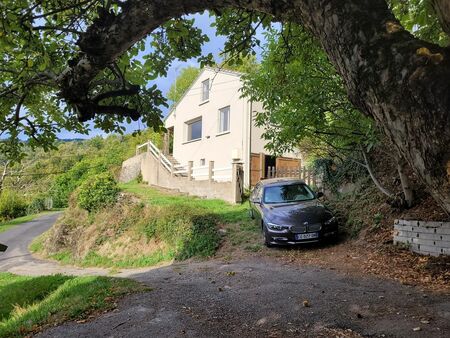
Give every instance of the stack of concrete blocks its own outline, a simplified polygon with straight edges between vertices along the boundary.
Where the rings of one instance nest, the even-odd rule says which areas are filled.
[[[427,221],[405,220],[396,220],[394,226],[394,244],[400,244],[407,245],[412,251],[417,253],[435,256],[444,255],[450,255],[450,222],[435,222]]]

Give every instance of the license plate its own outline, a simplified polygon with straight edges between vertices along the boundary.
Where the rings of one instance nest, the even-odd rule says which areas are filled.
[[[319,237],[319,233],[317,232],[312,232],[314,233],[297,234],[296,233],[296,237],[295,235],[296,240],[303,240],[310,239],[314,239]]]

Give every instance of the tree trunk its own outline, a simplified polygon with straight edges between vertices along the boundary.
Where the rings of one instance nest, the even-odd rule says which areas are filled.
[[[397,163],[397,168],[400,179],[404,197],[405,202],[408,207],[412,207],[414,200],[414,195],[413,190],[411,186],[411,183],[408,177],[405,173],[406,163],[403,159],[399,159]]]
[[[440,22],[443,30],[446,34],[450,36],[450,1],[446,0],[431,0],[431,3],[437,16],[438,16]]]
[[[2,193],[3,189],[4,180],[5,180],[7,174],[9,163],[10,165],[10,161],[9,160],[5,162],[2,174],[0,178],[0,194]]]
[[[170,18],[207,9],[218,9],[226,7],[238,7],[267,13],[282,21],[291,21],[305,25],[320,42],[344,81],[350,100],[365,114],[374,118],[384,132],[426,185],[433,196],[446,211],[450,213],[450,186],[446,171],[447,165],[450,161],[450,78],[450,50],[417,39],[404,30],[388,8],[385,0],[291,0],[279,1],[257,0],[153,0],[128,0],[118,16],[105,13],[90,26],[78,42],[81,52],[78,57],[69,63],[73,65],[59,76],[62,95],[69,103],[82,110],[89,95],[89,84],[99,72],[134,44]]]
[[[363,156],[365,163],[366,164],[360,164],[364,167],[365,167],[370,177],[377,188],[380,191],[391,199],[395,199],[395,195],[382,186],[383,185],[379,182],[374,173],[371,166],[366,154],[363,149],[362,152]]]

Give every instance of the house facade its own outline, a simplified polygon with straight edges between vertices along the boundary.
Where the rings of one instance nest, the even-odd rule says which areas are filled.
[[[187,167],[189,163],[198,173],[196,179],[201,180],[202,176],[207,178],[207,172],[212,163],[217,172],[215,180],[228,180],[231,175],[228,171],[231,167],[232,162],[241,162],[244,170],[244,186],[248,187],[267,176],[267,171],[271,168],[298,168],[301,164],[300,153],[290,153],[276,158],[267,153],[264,147],[267,141],[262,138],[263,129],[254,125],[254,118],[257,113],[263,111],[262,104],[242,97],[240,89],[242,86],[241,73],[225,70],[219,70],[205,67],[177,104],[172,109],[164,121],[167,131],[163,153],[170,156],[176,161],[179,167]],[[223,169],[223,176],[219,173]]]

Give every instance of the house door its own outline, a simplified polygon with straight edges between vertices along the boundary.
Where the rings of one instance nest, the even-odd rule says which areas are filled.
[[[253,153],[251,154],[250,167],[250,186],[252,187],[256,185],[259,182],[262,177],[263,179],[263,174],[261,170],[261,154]]]

